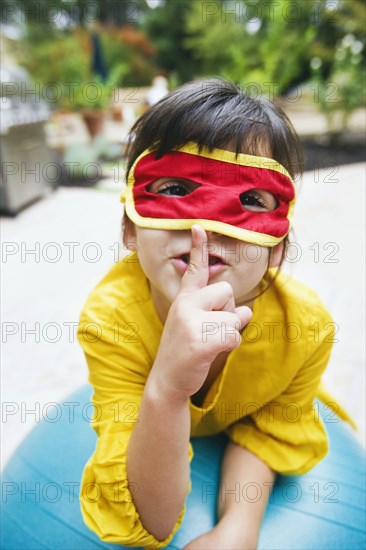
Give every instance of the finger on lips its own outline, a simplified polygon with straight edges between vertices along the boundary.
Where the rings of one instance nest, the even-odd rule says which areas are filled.
[[[207,235],[205,229],[198,224],[194,224],[191,229],[192,239],[189,266],[182,278],[181,283],[181,291],[186,292],[197,292],[196,299],[196,304],[208,311],[216,311],[234,313],[240,325],[239,331],[249,322],[252,315],[251,309],[246,306],[236,307],[231,284],[223,280],[208,286],[209,274],[209,268],[208,255],[203,253],[203,247],[207,245]]]
[[[188,268],[182,278],[181,285],[181,289],[185,291],[193,291],[207,286],[209,275],[208,259],[207,255],[203,254],[203,248],[207,243],[207,236],[205,230],[197,224],[194,224],[191,229],[192,241],[189,264]]]

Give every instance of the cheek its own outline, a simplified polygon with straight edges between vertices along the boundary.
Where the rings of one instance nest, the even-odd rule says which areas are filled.
[[[151,255],[153,256],[157,246],[157,243],[161,243],[162,239],[160,235],[158,235],[159,231],[149,229],[141,228],[136,228],[136,239],[135,239],[140,250],[141,251],[148,256]]]
[[[255,288],[263,278],[267,271],[269,254],[268,249],[254,245],[245,245],[241,252],[241,258],[240,267],[238,270],[238,275],[240,279],[240,284],[244,284],[247,290]]]
[[[234,290],[236,300],[240,302],[252,295],[252,294],[262,280],[267,271],[268,265],[268,249],[254,245],[248,245],[243,246],[241,253],[241,260],[232,283]]]
[[[154,273],[158,270],[164,251],[166,238],[163,231],[152,230],[148,229],[138,229],[136,237],[137,251],[142,268],[147,274]]]
[[[248,243],[241,247],[240,256],[242,262],[251,267],[253,271],[257,271],[266,270],[268,265],[269,257],[269,251],[267,248],[256,245],[250,244]]]

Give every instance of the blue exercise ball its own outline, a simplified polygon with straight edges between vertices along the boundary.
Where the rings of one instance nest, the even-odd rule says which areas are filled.
[[[2,475],[1,548],[5,550],[47,549],[80,550],[112,549],[117,550],[125,546],[104,543],[85,526],[80,512],[79,495],[82,471],[95,446],[96,437],[89,424],[93,409],[90,403],[91,388],[87,386],[73,394],[61,404],[47,410],[47,416],[28,436],[13,455]],[[348,424],[336,418],[319,402],[319,407],[330,441],[330,452],[324,460],[304,476],[278,476],[266,512],[261,530],[258,548],[262,550],[351,549],[365,549],[365,454]],[[208,438],[193,438],[194,457],[191,466],[192,489],[187,499],[186,513],[182,525],[169,546],[169,550],[179,550],[191,540],[213,527],[216,521],[216,501],[220,480],[220,465],[227,440],[224,434]],[[248,493],[248,498],[256,497]]]

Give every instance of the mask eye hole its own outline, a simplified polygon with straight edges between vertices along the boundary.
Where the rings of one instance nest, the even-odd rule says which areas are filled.
[[[190,194],[197,188],[201,186],[200,184],[188,180],[177,178],[160,178],[148,186],[147,190],[152,193],[172,197],[182,197]]]
[[[252,189],[241,194],[240,199],[243,209],[247,211],[258,212],[269,212],[274,210],[278,207],[278,203],[274,195],[268,192],[261,189]]]

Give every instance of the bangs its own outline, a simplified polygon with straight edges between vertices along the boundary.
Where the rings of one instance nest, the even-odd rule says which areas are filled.
[[[265,98],[255,99],[246,95],[234,83],[218,78],[195,81],[182,86],[172,92],[151,108],[136,122],[131,131],[128,150],[129,152],[128,173],[135,159],[146,149],[156,147],[156,158],[159,158],[171,150],[182,146],[191,141],[195,142],[201,147],[224,149],[230,147],[236,154],[243,153],[260,156],[269,156],[284,166],[293,178],[303,171],[303,158],[300,143],[291,122],[280,108]],[[263,155],[263,147],[269,152]]]

